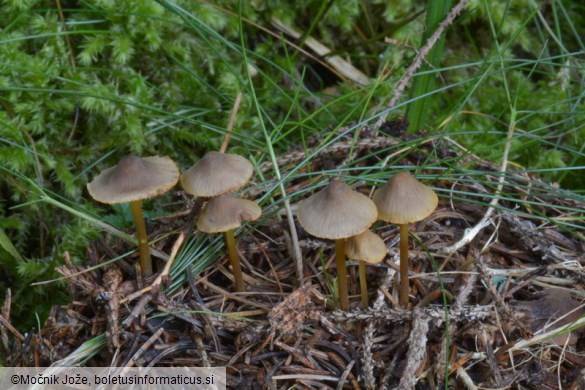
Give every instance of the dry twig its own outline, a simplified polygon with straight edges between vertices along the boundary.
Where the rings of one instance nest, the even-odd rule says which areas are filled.
[[[451,10],[443,21],[439,25],[433,34],[428,38],[427,42],[423,45],[411,64],[406,70],[404,74],[398,82],[394,90],[393,96],[387,105],[388,110],[395,106],[415,72],[421,65],[423,61],[439,39],[442,34],[445,30],[462,10],[469,0],[460,0]],[[385,115],[381,115],[373,127],[379,129],[385,121]]]

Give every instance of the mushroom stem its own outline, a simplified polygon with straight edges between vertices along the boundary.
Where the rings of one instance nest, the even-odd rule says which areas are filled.
[[[400,277],[399,300],[400,306],[407,307],[409,299],[408,295],[409,293],[409,286],[408,271],[409,267],[408,258],[408,224],[399,224],[400,232]]]
[[[361,300],[361,306],[364,310],[368,308],[367,284],[366,275],[365,261],[360,260],[359,263],[359,278],[360,282]]]
[[[228,248],[229,259],[233,274],[237,292],[245,292],[243,277],[239,261],[238,259],[236,245],[234,236],[233,229],[227,231],[224,233],[226,244]]]
[[[150,255],[150,250],[148,244],[146,229],[142,214],[141,200],[140,200],[130,202],[130,208],[136,228],[137,234],[140,263],[140,265],[142,276],[146,277],[152,275],[152,261]]]
[[[338,290],[339,306],[341,310],[345,311],[349,311],[349,302],[347,280],[346,268],[345,259],[346,259],[345,252],[345,240],[341,239],[337,239],[335,242],[335,255],[336,259],[337,279]]]

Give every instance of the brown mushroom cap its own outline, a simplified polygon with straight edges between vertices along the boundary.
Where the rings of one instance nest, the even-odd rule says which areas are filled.
[[[381,188],[376,191],[373,196],[373,200],[378,208],[379,218],[387,222],[399,224],[406,224],[419,221],[429,216],[436,208],[438,204],[438,198],[435,192],[430,188],[419,182],[407,172],[401,172],[396,174]]]
[[[191,194],[202,197],[212,197],[235,191],[245,185],[249,180],[253,173],[253,168],[251,163],[247,159],[242,156],[211,151],[205,154],[203,158],[181,175],[181,183],[184,189]]]
[[[206,233],[215,233],[228,231],[239,227],[243,221],[253,221],[259,218],[261,214],[261,208],[255,202],[248,200],[236,198],[228,194],[224,194],[209,200],[202,209],[197,222],[197,228]]]
[[[386,247],[382,239],[377,235],[369,230],[364,231],[364,232],[346,239],[345,250],[346,256],[351,259],[364,261],[368,263],[378,263],[382,261],[386,254]]]
[[[299,204],[297,213],[299,222],[308,233],[317,237],[329,239],[337,239],[346,238],[361,233],[372,225],[377,218],[377,211],[374,203],[366,196],[350,189],[340,181],[333,180],[326,188],[304,200]]]
[[[179,171],[175,163],[168,157],[161,157],[157,156],[141,158],[134,155],[130,155],[125,157],[116,165],[105,170],[93,179],[94,180],[86,185],[90,194],[97,201],[108,204],[125,203],[150,198],[164,193],[171,189],[177,182],[179,178]]]

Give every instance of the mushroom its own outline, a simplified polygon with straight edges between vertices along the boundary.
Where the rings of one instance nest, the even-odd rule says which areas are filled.
[[[367,290],[367,284],[365,268],[365,263],[375,264],[382,261],[386,254],[386,247],[382,239],[368,229],[357,235],[347,238],[345,242],[345,253],[348,258],[358,260],[359,264],[359,272],[361,299],[361,305],[362,309],[367,309],[368,305]]]
[[[208,198],[235,191],[245,185],[249,180],[253,173],[253,168],[251,163],[244,157],[237,155],[210,151],[194,165],[181,175],[181,183],[184,189],[189,193],[196,196]]]
[[[438,199],[436,193],[430,188],[419,182],[407,172],[401,172],[396,174],[381,188],[374,193],[373,199],[378,209],[379,218],[384,221],[397,224],[399,225],[400,233],[400,277],[399,300],[400,304],[405,307],[408,303],[408,294],[409,290],[408,277],[408,224],[419,221],[429,216],[436,208],[438,204]]]
[[[171,189],[177,182],[179,178],[179,172],[175,163],[168,157],[160,157],[156,156],[143,158],[132,155],[125,157],[116,165],[105,170],[97,176],[87,186],[90,195],[97,201],[108,204],[129,203],[134,222],[136,226],[141,270],[142,276],[148,276],[152,274],[152,264],[145,225],[142,215],[141,201],[164,193]]]
[[[253,174],[253,166],[247,159],[239,155],[210,151],[203,156],[198,162],[181,175],[181,182],[184,189],[190,194],[207,199],[220,196],[237,190],[246,184]],[[242,273],[237,255],[233,230],[240,226],[242,220],[255,220],[261,215],[261,209],[253,202],[227,197],[239,202],[243,215],[258,214],[255,218],[249,219],[244,218],[237,221],[238,207],[232,205],[231,211],[224,210],[225,216],[219,214],[222,210],[218,210],[211,214],[211,207],[227,207],[228,203],[226,199],[218,200],[212,199],[202,208],[197,224],[198,229],[206,233],[225,232],[225,238],[236,287],[236,291],[243,292],[244,288]],[[230,220],[232,227],[226,227],[216,228],[212,219],[220,218]],[[204,219],[203,212],[209,213]],[[253,208],[249,203],[255,204]],[[203,220],[207,218],[207,223]],[[235,204],[233,201],[229,203]]]
[[[335,240],[335,249],[339,303],[341,309],[345,311],[349,310],[349,302],[345,261],[345,243],[344,239],[361,233],[368,229],[377,219],[377,211],[373,202],[366,196],[350,189],[340,181],[333,180],[327,187],[303,201],[298,205],[298,219],[303,228],[311,235],[321,238]]]
[[[242,221],[252,221],[258,219],[261,214],[261,209],[255,202],[248,200],[236,198],[228,194],[224,194],[211,199],[205,205],[202,209],[197,222],[197,228],[206,233],[215,233],[224,232],[226,242],[228,249],[229,258],[236,286],[236,291],[240,292],[244,292],[244,283],[240,265],[237,254],[233,230],[241,226]]]

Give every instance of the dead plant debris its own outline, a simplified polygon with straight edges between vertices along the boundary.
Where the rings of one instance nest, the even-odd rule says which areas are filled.
[[[397,307],[398,227],[379,223],[373,228],[386,242],[388,254],[382,264],[368,268],[372,308],[361,311],[356,266],[350,266],[350,312],[333,311],[333,249],[329,243],[311,238],[298,226],[307,284],[293,289],[296,278],[286,234],[287,225],[276,218],[276,210],[263,210],[268,217],[238,244],[247,287],[246,293],[234,293],[224,256],[198,276],[187,270],[184,285],[170,290],[164,287],[148,290],[151,280],[138,281],[131,259],[89,270],[129,248],[113,239],[95,241],[88,245],[88,265],[80,266],[67,262],[57,270],[66,278],[72,301],[65,307],[55,307],[41,328],[21,333],[10,324],[10,293],[0,312],[0,345],[6,366],[43,366],[65,364],[85,341],[105,334],[105,346],[83,364],[102,366],[162,365],[227,366],[229,388],[292,388],[352,389],[364,388],[473,389],[477,388],[582,389],[585,382],[585,344],[583,318],[585,248],[583,214],[568,210],[585,210],[585,205],[564,196],[562,190],[514,169],[507,170],[498,209],[471,242],[450,254],[441,251],[463,237],[484,216],[499,177],[497,165],[470,156],[445,139],[438,139],[422,134],[416,147],[400,146],[401,139],[384,136],[365,127],[358,132],[356,141],[348,135],[316,153],[304,170],[313,171],[345,166],[352,160],[354,167],[386,164],[390,155],[398,166],[428,166],[416,174],[437,177],[431,184],[440,195],[439,209],[428,218],[412,227],[418,243],[411,245],[411,309]],[[153,230],[158,234],[157,249],[169,253],[176,236],[168,233],[192,224],[186,211],[169,218],[170,231],[165,228],[165,217],[153,222]],[[286,170],[307,158],[305,151],[293,150],[279,158],[280,169]],[[243,196],[255,199],[273,186],[269,180],[248,190]],[[285,183],[290,194],[312,183],[292,178]],[[554,221],[571,221],[572,230],[556,226]],[[371,189],[358,183],[357,189],[367,195]],[[259,168],[269,177],[270,164],[266,163]],[[558,330],[577,322],[577,329]]]

